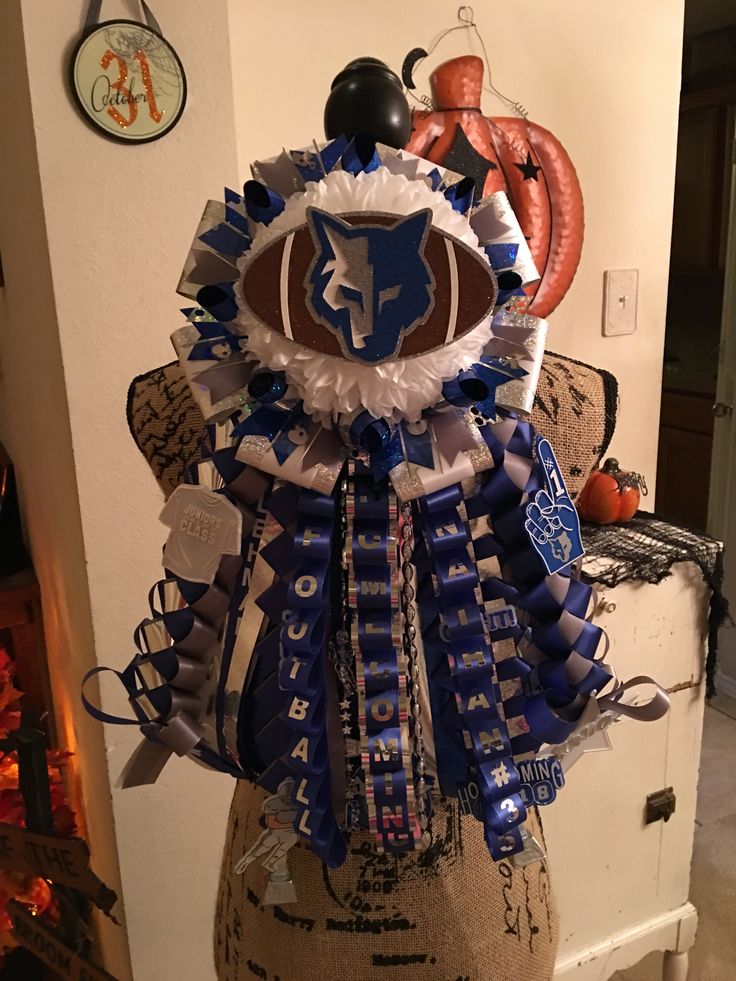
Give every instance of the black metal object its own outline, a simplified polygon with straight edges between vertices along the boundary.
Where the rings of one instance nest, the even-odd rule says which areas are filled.
[[[647,796],[645,815],[645,823],[649,824],[662,820],[666,823],[676,810],[676,797],[672,787],[668,787]]]
[[[361,57],[350,62],[333,80],[330,94],[325,105],[324,120],[325,134],[329,140],[344,134],[350,138],[359,132],[365,134],[377,141],[396,148],[403,148],[408,141],[411,130],[411,113],[398,76],[383,62],[373,57]]]

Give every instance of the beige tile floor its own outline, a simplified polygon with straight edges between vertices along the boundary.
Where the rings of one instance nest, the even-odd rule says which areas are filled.
[[[736,701],[718,695],[706,710],[705,714],[690,896],[700,915],[696,942],[690,953],[689,981],[736,981]],[[655,952],[630,969],[615,974],[610,981],[662,981],[662,955]]]

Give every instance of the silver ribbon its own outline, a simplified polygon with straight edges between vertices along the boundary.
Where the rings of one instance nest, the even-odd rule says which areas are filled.
[[[643,722],[653,722],[663,717],[670,709],[670,698],[666,691],[647,676],[637,676],[624,683],[618,683],[610,693],[589,700],[577,727],[563,744],[541,747],[539,754],[549,753],[561,760],[566,773],[587,749],[598,750],[611,748],[605,731],[613,724],[624,717]],[[653,686],[654,695],[645,703],[623,702],[624,696],[640,686]]]
[[[544,355],[548,325],[546,321],[530,315],[501,311],[493,319],[492,326],[493,336],[484,349],[484,354],[506,359],[515,365],[526,370],[526,376],[505,383],[496,389],[496,402],[498,406],[528,415],[532,410]]]
[[[472,213],[470,217],[470,224],[482,245],[495,245],[508,244],[517,246],[516,258],[512,270],[521,277],[522,286],[538,281],[541,277],[534,263],[528,244],[505,192],[499,191],[486,196]]]
[[[177,293],[196,302],[197,293],[205,285],[236,281],[238,274],[236,258],[224,255],[201,240],[200,236],[226,221],[226,206],[223,202],[208,200],[199,223],[177,287]],[[227,206],[245,217],[244,205],[233,203]]]
[[[257,362],[247,360],[247,355],[241,351],[235,351],[221,360],[191,358],[192,351],[205,340],[196,328],[196,323],[217,323],[210,314],[203,312],[199,314],[195,312],[189,315],[190,323],[173,332],[171,339],[193,397],[206,422],[216,422],[226,418],[238,409],[242,408],[250,399],[246,387],[257,366]],[[223,336],[223,344],[228,340]]]

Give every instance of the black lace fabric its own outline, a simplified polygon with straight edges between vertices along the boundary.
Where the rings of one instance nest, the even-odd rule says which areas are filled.
[[[671,575],[675,564],[682,562],[692,562],[697,565],[711,593],[708,622],[709,630],[706,663],[706,697],[711,698],[715,693],[715,677],[717,665],[719,629],[730,618],[728,602],[722,592],[723,576],[723,544],[705,534],[676,524],[662,515],[640,511],[629,521],[619,524],[599,525],[583,522],[582,527],[584,543],[588,557],[608,560],[599,567],[583,570],[582,577],[587,583],[596,583],[612,588],[624,582],[642,582],[658,584]]]

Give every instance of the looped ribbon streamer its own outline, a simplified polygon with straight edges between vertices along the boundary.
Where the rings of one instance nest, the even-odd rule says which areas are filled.
[[[116,724],[137,724],[146,738],[125,766],[120,780],[124,787],[154,782],[172,754],[193,755],[212,768],[239,777],[244,776],[242,769],[221,743],[222,719],[216,718],[214,728],[205,722],[208,703],[218,679],[213,669],[221,653],[220,632],[231,607],[243,559],[236,556],[225,556],[221,561],[213,583],[209,586],[170,576],[154,585],[148,596],[152,618],[142,621],[133,634],[138,651],[124,671],[113,671],[124,687],[135,716],[127,719],[108,715],[92,704],[84,692],[91,677],[110,669],[99,667],[89,672],[83,681],[83,701],[88,711],[101,721]],[[201,467],[214,469],[216,461],[226,475],[226,494],[242,511],[244,535],[250,536],[255,520],[253,508],[269,483],[263,475],[231,460],[233,451],[215,451]]]
[[[508,666],[498,672],[503,680],[512,681],[514,673],[523,685],[506,699],[507,714],[512,711],[525,721],[511,741],[515,754],[537,750],[543,743],[563,743],[573,732],[588,699],[611,681],[610,673],[595,658],[603,631],[586,619],[592,593],[590,587],[572,578],[567,569],[549,575],[531,538],[527,524],[525,504],[546,486],[546,466],[534,455],[535,433],[529,424],[510,417],[494,426],[485,426],[483,433],[496,464],[478,493],[468,503],[469,514],[478,521],[480,532],[474,542],[477,556],[488,565],[482,587],[488,617],[492,616],[494,603],[500,612],[506,604],[515,621],[514,606],[532,618],[533,627],[524,629],[516,622],[508,626]]]
[[[666,715],[670,707],[670,699],[668,693],[648,676],[637,676],[617,686],[613,691],[598,698],[598,706],[602,712],[612,712],[616,717],[623,716],[639,721],[656,721]],[[653,686],[655,690],[650,699],[643,703],[628,703],[623,701],[623,697],[640,686]]]

